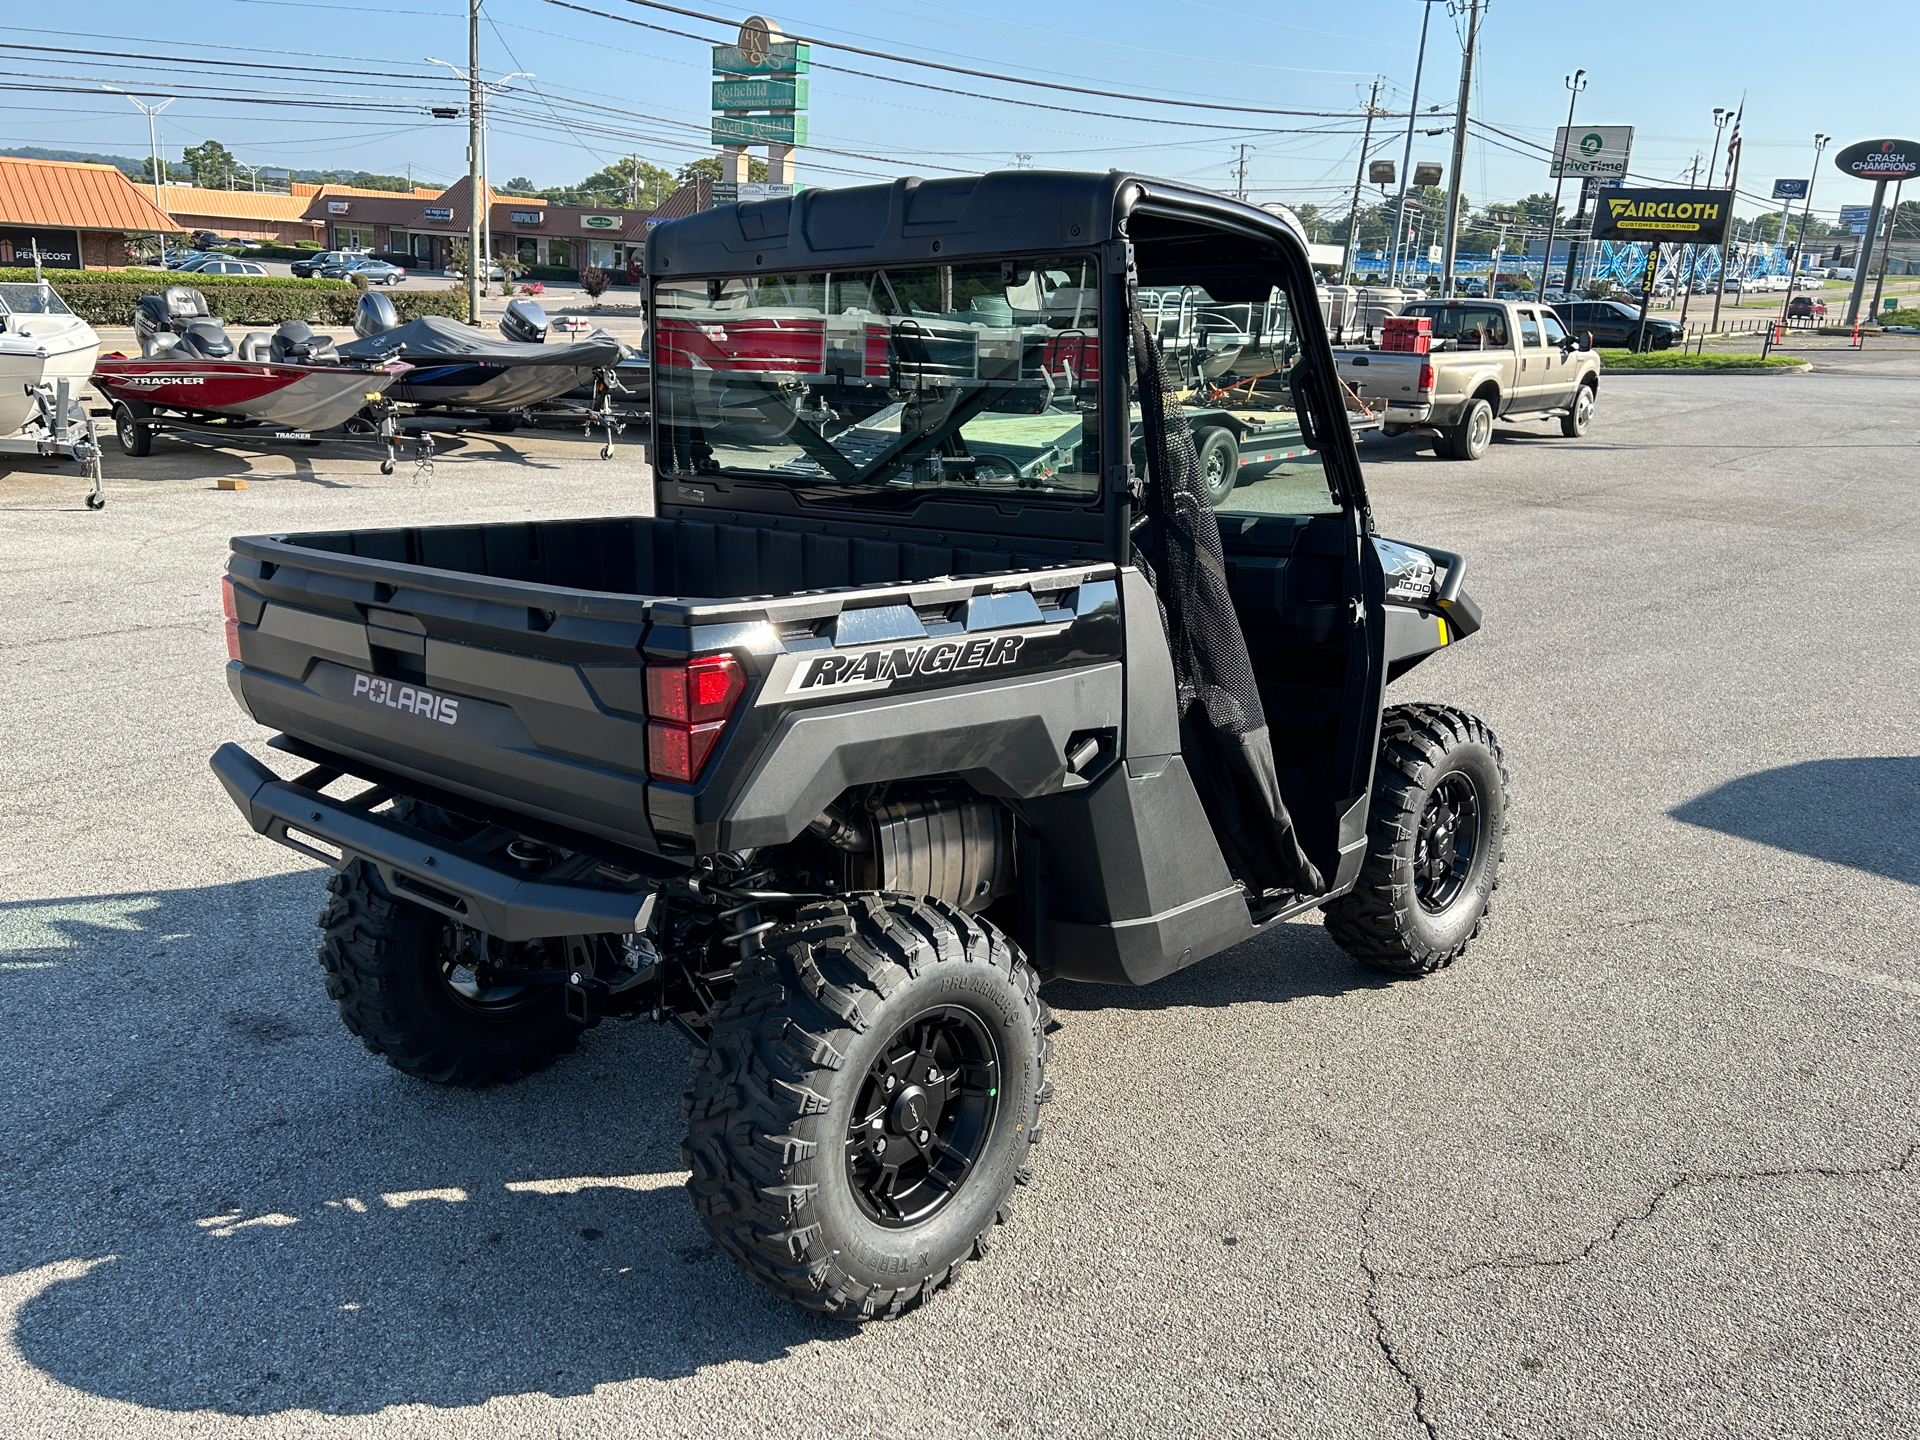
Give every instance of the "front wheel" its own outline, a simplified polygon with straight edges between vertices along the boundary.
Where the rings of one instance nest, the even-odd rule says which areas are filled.
[[[1563,435],[1570,438],[1577,438],[1584,435],[1589,427],[1594,411],[1596,397],[1594,387],[1583,382],[1579,387],[1575,398],[1567,413],[1562,416],[1560,422]]]
[[[685,1100],[689,1197],[714,1241],[750,1276],[793,1304],[843,1319],[892,1318],[931,1297],[961,1263],[987,1253],[993,1228],[1007,1219],[1010,1190],[1026,1178],[1029,1147],[1038,1139],[1037,1107],[1047,1099],[1048,1013],[1025,958],[994,926],[949,904],[892,894],[858,894],[808,905],[742,968],[731,997],[713,1014],[710,1042],[693,1053],[694,1077]]]
[[[1445,435],[1443,445],[1436,445],[1436,454],[1443,450],[1454,459],[1476,461],[1483,456],[1490,445],[1493,425],[1493,411],[1488,401],[1482,397],[1471,400],[1456,423]]]
[[[1507,775],[1499,743],[1481,720],[1465,711],[1435,705],[1408,705],[1386,712],[1369,818],[1367,855],[1356,888],[1325,906],[1326,928],[1335,942],[1366,965],[1398,976],[1423,976],[1445,967],[1461,955],[1490,910],[1504,848]]]
[[[1214,427],[1203,432],[1198,448],[1198,458],[1210,505],[1217,506],[1229,498],[1238,483],[1240,454],[1237,441],[1232,432],[1224,428]]]

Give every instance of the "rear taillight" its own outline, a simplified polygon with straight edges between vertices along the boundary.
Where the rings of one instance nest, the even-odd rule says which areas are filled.
[[[221,589],[226,647],[230,662],[241,660],[239,625],[234,584],[230,576],[222,576]]]
[[[726,726],[729,716],[745,688],[745,675],[732,655],[703,657],[680,665],[648,664],[645,674],[648,726],[648,768],[653,779],[689,784],[696,780]]]
[[[1418,381],[1419,392],[1428,393],[1432,392],[1434,381],[1434,371],[1431,364],[1423,363],[1420,370]]]

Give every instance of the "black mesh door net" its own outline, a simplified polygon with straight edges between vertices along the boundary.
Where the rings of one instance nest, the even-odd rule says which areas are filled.
[[[1303,851],[1280,791],[1268,728],[1246,643],[1231,599],[1219,529],[1208,497],[1192,431],[1176,410],[1169,421],[1168,379],[1162,354],[1130,284],[1129,308],[1148,473],[1145,486],[1146,525],[1135,558],[1144,559],[1162,608],[1178,692],[1183,751],[1224,854],[1254,901],[1280,899],[1278,892],[1323,894],[1325,880]]]

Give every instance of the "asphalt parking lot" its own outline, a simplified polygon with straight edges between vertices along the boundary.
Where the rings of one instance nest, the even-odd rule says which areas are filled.
[[[1480,464],[1439,461],[1406,438],[1364,449],[1381,531],[1466,553],[1487,629],[1398,682],[1391,696],[1464,704],[1495,726],[1513,772],[1512,832],[1495,917],[1466,960],[1424,983],[1380,983],[1301,922],[1139,992],[1055,984],[1057,1092],[1034,1177],[993,1254],[921,1313],[861,1330],[822,1323],[765,1297],[711,1249],[678,1188],[684,1042],[662,1029],[607,1024],[554,1070],[499,1091],[440,1093],[385,1069],[339,1027],[313,959],[321,872],[247,831],[205,766],[219,742],[257,734],[226,692],[217,580],[230,533],[644,509],[645,470],[570,436],[474,436],[446,448],[430,480],[308,450],[256,463],[160,449],[144,464],[109,454],[108,509],[88,514],[79,477],[47,465],[0,478],[0,1176],[0,1432],[20,1437],[805,1436],[1878,1436],[1909,1431],[1920,1408],[1920,1119],[1920,730],[1914,715],[1915,404],[1920,354],[1885,350],[1786,377],[1608,376],[1590,436],[1503,429]],[[213,473],[246,474],[246,492],[216,491]]]

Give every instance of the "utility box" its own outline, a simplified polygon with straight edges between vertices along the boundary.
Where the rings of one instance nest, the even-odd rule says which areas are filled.
[[[1381,349],[1401,353],[1430,354],[1432,337],[1432,322],[1429,316],[1416,316],[1389,316],[1382,323]]]

